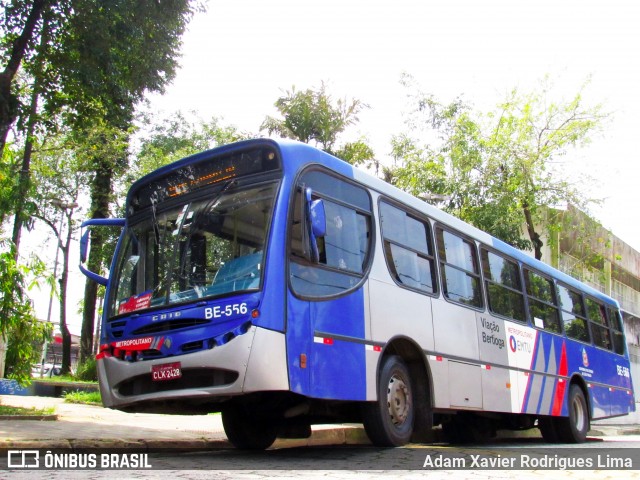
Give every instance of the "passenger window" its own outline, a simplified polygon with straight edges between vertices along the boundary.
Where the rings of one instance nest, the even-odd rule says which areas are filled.
[[[620,311],[612,308],[608,308],[608,315],[610,320],[611,328],[611,334],[613,341],[613,348],[616,353],[622,355],[625,353],[625,339],[623,331],[624,331],[623,323]]]
[[[428,223],[417,219],[400,209],[381,201],[380,206],[381,229],[384,242],[384,249],[386,261],[391,274],[396,282],[406,287],[429,293],[436,293],[435,273],[433,251],[431,241],[430,227]]]
[[[590,336],[586,318],[582,296],[577,292],[569,288],[559,284],[558,289],[562,319],[566,335],[571,338],[590,343]]]
[[[593,337],[593,342],[596,346],[610,350],[612,350],[612,343],[609,328],[607,327],[606,314],[604,306],[595,300],[590,298],[586,298],[587,313]]]
[[[558,312],[556,305],[556,297],[554,291],[554,285],[552,281],[535,272],[529,270],[525,270],[525,279],[526,287],[529,303],[529,312],[531,320],[534,326],[555,333],[562,333],[562,329]]]
[[[522,289],[519,272],[518,264],[499,255],[482,248],[482,263],[489,304],[489,308],[493,313],[519,321],[526,321],[524,303],[524,295]]]
[[[451,232],[437,228],[437,240],[439,259],[441,266],[441,274],[445,296],[451,300],[466,305],[479,308],[483,307],[479,270],[475,247],[473,243]]]
[[[365,270],[371,243],[371,209],[369,197],[366,190],[319,171],[312,171],[303,175],[294,198],[290,237],[290,277],[293,290],[300,295],[310,297],[323,297],[336,295],[359,285]],[[305,187],[310,187],[315,198],[321,198],[324,202],[326,222],[326,236],[317,239],[319,262],[314,264],[308,260],[309,241],[305,231],[304,204],[305,200],[302,192]]]

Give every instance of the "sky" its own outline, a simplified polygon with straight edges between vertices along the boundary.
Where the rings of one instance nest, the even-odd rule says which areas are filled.
[[[209,0],[207,12],[195,15],[184,38],[182,65],[175,80],[163,96],[152,95],[151,104],[153,111],[192,111],[205,120],[215,115],[243,130],[257,133],[265,116],[277,114],[273,102],[293,85],[299,90],[319,86],[324,80],[332,96],[357,98],[371,107],[362,112],[352,136],[365,135],[379,159],[389,158],[391,136],[407,130],[402,117],[410,110],[406,89],[399,83],[403,73],[410,74],[425,92],[445,102],[460,96],[480,110],[491,110],[514,87],[524,92],[536,90],[545,74],[551,76],[558,98],[571,99],[588,79],[583,98],[586,105],[602,104],[611,116],[589,146],[566,156],[567,171],[584,172],[596,180],[587,193],[606,202],[592,211],[598,219],[626,242],[640,250],[640,216],[629,208],[637,205],[635,190],[640,179],[640,157],[635,147],[640,105],[640,3],[628,1],[431,0],[414,1],[302,0]]]
[[[636,192],[640,178],[640,155],[636,149],[640,99],[640,3],[633,1],[549,0],[420,0],[369,1],[351,0],[208,0],[206,13],[195,14],[183,39],[181,66],[175,79],[163,95],[150,95],[150,110],[166,115],[177,111],[192,112],[204,120],[216,116],[244,131],[257,133],[266,115],[276,115],[274,101],[293,86],[300,90],[325,84],[334,97],[356,98],[370,106],[359,115],[359,123],[349,135],[366,137],[381,161],[388,157],[391,136],[405,131],[404,116],[410,109],[406,89],[399,84],[403,72],[412,75],[422,90],[445,102],[460,96],[480,110],[490,110],[514,87],[524,91],[536,90],[545,74],[555,82],[557,94],[570,100],[589,77],[591,81],[583,93],[586,105],[604,104],[604,109],[612,114],[603,131],[588,147],[566,156],[566,172],[585,172],[596,180],[587,193],[606,201],[592,212],[608,229],[640,251],[640,217]],[[80,317],[75,313],[77,300],[70,299],[71,333],[79,333]]]

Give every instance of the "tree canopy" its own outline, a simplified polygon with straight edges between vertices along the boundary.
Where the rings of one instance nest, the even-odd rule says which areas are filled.
[[[124,0],[116,2],[108,0],[0,0],[4,14],[1,20],[0,64],[0,178],[2,219],[14,216],[13,250],[17,261],[20,235],[23,225],[30,223],[36,212],[32,194],[31,161],[32,153],[43,147],[46,136],[63,129],[76,139],[75,146],[85,143],[85,171],[90,174],[87,186],[91,204],[89,215],[93,219],[109,216],[117,177],[126,171],[128,143],[136,105],[147,92],[160,92],[173,77],[177,67],[182,35],[190,18],[200,6],[199,0]],[[95,285],[88,283],[86,290],[81,355],[83,359],[91,355],[95,305]],[[89,268],[100,270],[104,257],[102,235],[93,233]],[[12,146],[7,150],[7,139],[11,140]]]
[[[339,144],[339,138],[349,126],[355,125],[359,121],[358,115],[367,105],[357,99],[341,99],[334,100],[327,90],[326,86],[323,82],[318,89],[309,88],[298,92],[295,87],[288,91],[274,103],[282,118],[267,116],[260,129],[265,130],[270,134],[275,133],[284,137],[298,140],[305,143],[313,143],[319,148],[354,165],[364,164],[369,165],[375,162],[373,151],[364,139]]]
[[[542,257],[542,244],[540,226],[545,207],[571,204],[585,210],[592,201],[572,180],[565,177],[561,169],[561,160],[571,149],[586,145],[607,116],[600,105],[585,106],[581,91],[568,101],[552,102],[549,84],[545,79],[539,92],[522,93],[515,89],[492,111],[485,113],[474,111],[471,106],[459,98],[447,104],[440,103],[432,96],[418,91],[414,93],[416,108],[411,120],[412,132],[425,134],[431,143],[423,143],[405,134],[393,138],[393,156],[403,161],[394,173],[394,182],[416,195],[434,194],[440,199],[445,210],[519,248],[533,250],[537,259]],[[524,227],[528,238],[523,238]]]

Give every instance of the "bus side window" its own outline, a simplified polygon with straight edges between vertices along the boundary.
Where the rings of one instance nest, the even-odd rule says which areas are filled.
[[[547,330],[556,333],[562,333],[562,329],[556,303],[556,297],[552,280],[546,278],[535,272],[525,269],[525,281],[529,302],[529,312],[532,323],[535,327]]]
[[[607,326],[606,313],[603,305],[591,298],[586,299],[587,312],[588,318],[590,322],[590,326],[593,337],[593,341],[596,346],[610,350],[612,349],[612,345],[609,328]]]
[[[289,268],[292,289],[301,296],[317,298],[337,295],[358,285],[364,275],[371,246],[371,210],[370,199],[365,189],[316,170],[311,170],[302,176],[294,195],[290,229],[290,247]],[[318,261],[311,260],[307,254],[309,247],[309,239],[305,232],[304,198],[301,185],[311,188],[314,200],[321,198],[324,204],[326,220],[326,235],[317,239]],[[360,205],[367,207],[364,211]]]
[[[489,251],[483,248],[481,252],[482,264],[490,311],[496,314],[516,320],[521,321],[526,321],[526,317],[524,305],[524,296],[521,283],[519,268],[517,263],[495,253]]]
[[[559,299],[560,303],[562,319],[564,324],[564,329],[567,337],[590,343],[590,337],[582,296],[577,292],[563,285],[558,284]]]
[[[400,209],[381,201],[380,206],[381,227],[384,244],[385,257],[390,273],[397,283],[409,288],[432,294],[436,292],[435,268],[432,243],[429,224],[412,216]]]
[[[475,247],[473,243],[455,234],[437,227],[437,240],[439,259],[441,267],[440,271],[443,284],[444,295],[451,300],[469,306],[479,308],[483,306],[479,268]]]
[[[609,321],[611,328],[611,335],[613,342],[613,348],[616,353],[622,355],[625,353],[625,341],[623,323],[620,311],[612,308],[607,308],[608,313]]]

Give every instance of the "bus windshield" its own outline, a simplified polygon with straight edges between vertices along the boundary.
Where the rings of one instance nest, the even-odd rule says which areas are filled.
[[[277,183],[264,184],[240,190],[235,188],[235,181],[230,181],[214,194],[166,207],[162,204],[152,203],[148,214],[138,221],[130,222],[115,265],[114,284],[111,293],[109,317],[149,308],[187,302],[201,298],[259,289],[267,231],[271,219]]]

